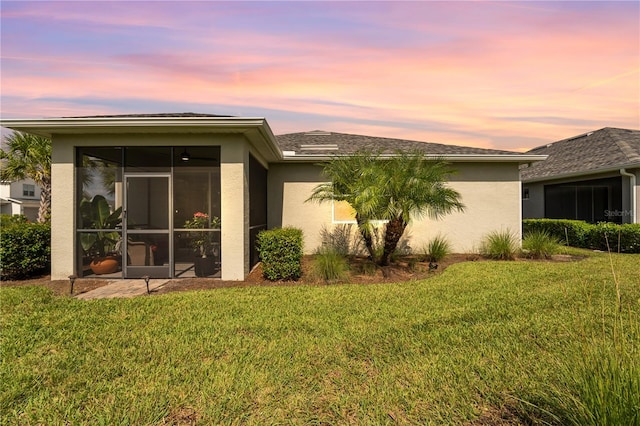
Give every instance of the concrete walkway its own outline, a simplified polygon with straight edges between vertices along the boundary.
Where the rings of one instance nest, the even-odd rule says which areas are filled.
[[[102,287],[77,295],[76,298],[86,300],[104,298],[129,298],[146,294],[147,290],[146,284],[143,279],[124,279],[111,281],[106,285]],[[161,287],[171,280],[168,279],[149,279],[149,290],[152,291]]]

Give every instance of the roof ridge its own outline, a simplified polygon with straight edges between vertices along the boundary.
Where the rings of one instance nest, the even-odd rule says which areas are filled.
[[[627,158],[629,162],[633,162],[640,161],[640,152],[636,152],[627,140],[622,139],[616,132],[612,132],[613,128],[605,128],[611,138],[618,147]],[[618,129],[621,130],[626,130],[624,129]]]

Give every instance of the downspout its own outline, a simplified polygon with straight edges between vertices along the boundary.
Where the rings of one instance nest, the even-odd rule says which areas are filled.
[[[627,172],[625,168],[620,168],[620,175],[626,176],[630,178],[630,201],[632,212],[632,223],[638,223],[637,216],[637,211],[636,188],[636,175],[632,173]]]

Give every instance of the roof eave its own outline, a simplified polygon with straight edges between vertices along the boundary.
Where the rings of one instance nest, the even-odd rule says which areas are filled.
[[[618,172],[622,169],[629,168],[631,169],[640,168],[640,162],[633,162],[631,163],[623,164],[609,167],[584,171],[580,171],[555,175],[531,178],[526,178],[522,179],[522,183],[531,183],[571,178],[575,177],[586,176],[605,173]]]
[[[108,132],[113,133],[162,133],[188,130],[195,133],[242,133],[258,149],[257,143],[261,138],[267,141],[266,152],[262,153],[273,160],[282,160],[282,155],[271,128],[264,117],[85,117],[75,118],[15,119],[0,119],[0,125],[15,130],[51,138],[54,134],[95,134]]]
[[[428,154],[424,156],[428,159],[440,159],[445,161],[458,162],[506,162],[529,163],[546,160],[547,155],[528,155],[522,154],[506,155],[490,154],[486,155],[472,154],[446,154],[442,155],[434,154]],[[351,154],[343,154],[341,155],[283,155],[283,161],[290,162],[309,162],[328,161],[341,156],[348,156]],[[379,157],[386,158],[391,158],[397,156],[394,154],[383,154]]]

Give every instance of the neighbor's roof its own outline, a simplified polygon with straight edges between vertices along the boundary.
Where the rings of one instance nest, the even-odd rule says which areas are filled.
[[[534,163],[528,167],[521,169],[521,177],[523,181],[533,181],[610,171],[627,167],[631,168],[640,167],[640,130],[633,130],[607,127],[599,130],[559,141],[530,150],[526,154],[533,154],[548,155],[547,161]]]
[[[417,150],[431,156],[441,156],[451,158],[471,156],[488,156],[513,157],[522,156],[522,153],[508,151],[461,146],[409,140],[348,134],[316,130],[309,132],[295,133],[276,136],[276,140],[286,157],[320,157],[346,155],[352,154],[358,151],[366,150],[383,154],[393,154],[399,151],[410,151]]]

